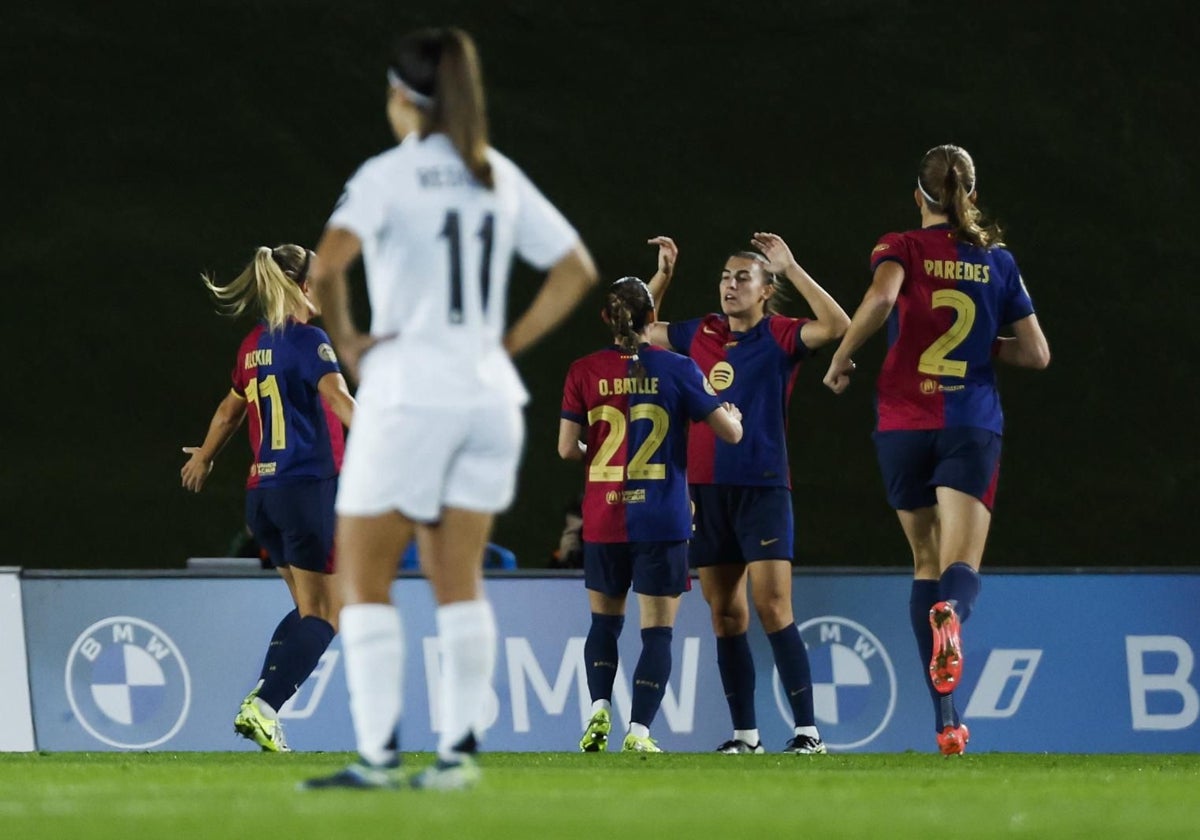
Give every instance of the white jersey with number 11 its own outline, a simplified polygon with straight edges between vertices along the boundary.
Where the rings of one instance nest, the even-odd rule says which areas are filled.
[[[502,344],[509,273],[514,253],[538,270],[547,271],[578,242],[578,233],[508,157],[488,149],[496,187],[489,190],[476,181],[445,134],[434,134],[422,139],[413,133],[397,146],[367,161],[350,179],[326,227],[347,229],[361,240],[371,313],[371,335],[396,337],[379,344],[364,357],[358,398],[365,406],[391,404],[443,406],[525,402],[528,396]]]

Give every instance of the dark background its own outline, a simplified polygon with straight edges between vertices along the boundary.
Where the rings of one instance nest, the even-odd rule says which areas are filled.
[[[217,318],[197,276],[204,269],[230,280],[260,244],[315,242],[346,177],[391,141],[384,116],[384,58],[391,35],[425,23],[456,23],[474,32],[483,58],[494,144],[515,159],[579,229],[606,278],[653,272],[652,234],[675,236],[682,256],[663,317],[681,319],[715,310],[722,259],[760,228],[783,234],[804,266],[852,313],[869,281],[867,257],[879,234],[919,224],[911,196],[920,154],[940,142],[960,143],[976,156],[981,204],[1004,223],[1055,354],[1048,372],[1002,371],[1008,431],[988,565],[1163,565],[1195,562],[1188,518],[1197,514],[1196,284],[1183,259],[1196,233],[1197,16],[1189,3],[710,2],[314,2],[274,0],[97,3],[44,0],[0,12],[5,220],[2,236],[5,342],[10,362],[2,419],[4,563],[32,567],[181,567],[188,556],[222,555],[240,523],[247,448],[241,435],[226,450],[202,496],[179,489],[180,445],[200,443],[247,324]],[[836,399],[820,385],[828,353],[803,369],[790,406],[798,560],[806,564],[906,565],[907,548],[884,498],[870,443],[872,382],[885,343],[879,335],[859,357],[859,377],[848,395]],[[518,502],[498,523],[496,541],[513,548],[524,566],[544,566],[561,530],[563,505],[581,486],[580,469],[554,455],[561,382],[569,361],[605,343],[596,294],[569,324],[520,361],[533,397]],[[539,278],[523,267],[514,274],[511,315],[528,301]]]

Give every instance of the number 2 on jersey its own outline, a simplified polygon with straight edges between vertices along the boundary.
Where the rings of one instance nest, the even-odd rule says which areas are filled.
[[[248,402],[253,405],[258,417],[260,433],[259,445],[262,446],[261,433],[263,428],[261,403],[264,398],[270,399],[271,436],[271,450],[281,450],[286,448],[286,430],[282,398],[275,375],[271,373],[260,382],[257,378],[248,381],[245,390],[245,395]]]
[[[462,323],[464,316],[463,285],[463,266],[460,213],[456,210],[448,210],[439,236],[447,240],[450,276],[449,321],[455,324]],[[494,226],[494,215],[488,212],[484,217],[476,236],[480,239],[482,248],[479,269],[479,275],[481,298],[481,311],[486,312],[488,303],[490,288],[490,264],[492,255]]]
[[[607,405],[596,406],[588,414],[589,426],[601,420],[609,424],[609,432],[601,442],[588,472],[588,480],[599,482],[619,482],[625,478],[655,480],[666,479],[666,465],[648,463],[666,438],[669,425],[669,416],[666,410],[660,406],[648,403],[642,403],[632,406],[629,413],[630,421],[649,420],[653,425],[646,439],[630,459],[627,468],[609,463],[620,447],[626,436],[627,426],[625,415],[617,408]]]
[[[947,307],[955,309],[956,317],[951,327],[929,346],[919,357],[918,372],[933,376],[948,376],[962,378],[966,376],[968,365],[967,361],[951,360],[945,358],[967,338],[976,318],[976,305],[968,295],[960,291],[948,289],[941,289],[933,292],[931,302],[934,309]]]

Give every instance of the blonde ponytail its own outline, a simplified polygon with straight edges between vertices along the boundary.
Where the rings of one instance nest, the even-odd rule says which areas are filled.
[[[301,287],[305,281],[311,253],[297,245],[280,245],[274,249],[264,246],[258,248],[252,260],[234,280],[223,286],[217,285],[213,276],[201,274],[202,281],[218,302],[218,312],[235,318],[254,305],[273,332],[281,329],[296,312],[309,306]]]

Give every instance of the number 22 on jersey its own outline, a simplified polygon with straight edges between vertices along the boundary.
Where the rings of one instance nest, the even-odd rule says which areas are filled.
[[[588,471],[588,480],[596,482],[619,482],[625,479],[661,480],[666,478],[666,465],[648,463],[665,439],[669,428],[669,416],[666,410],[660,406],[649,403],[642,403],[631,406],[629,413],[629,421],[647,420],[652,424],[649,434],[630,459],[627,468],[610,463],[626,438],[628,426],[625,415],[621,410],[609,405],[597,406],[589,411],[587,417],[589,425],[602,421],[609,425],[608,433],[599,444],[597,451]]]

